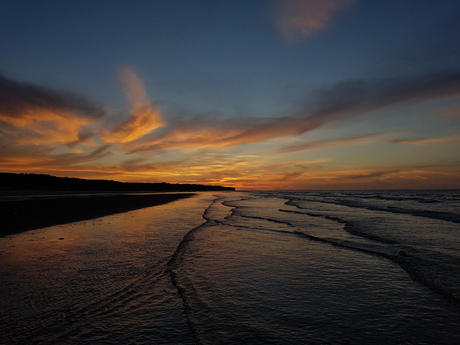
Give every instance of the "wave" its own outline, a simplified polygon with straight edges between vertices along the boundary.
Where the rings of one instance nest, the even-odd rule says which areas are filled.
[[[260,220],[266,223],[253,223],[246,224],[234,219],[229,225],[251,230],[276,232],[285,235],[294,235],[307,239],[386,258],[396,263],[407,272],[412,279],[424,285],[447,298],[460,309],[460,278],[454,272],[460,272],[460,258],[449,254],[447,250],[441,251],[436,247],[430,245],[430,237],[424,239],[417,226],[407,218],[382,218],[384,213],[374,213],[379,212],[391,213],[397,216],[412,216],[433,218],[437,221],[447,221],[456,223],[460,220],[456,214],[444,212],[426,211],[403,208],[385,208],[372,205],[365,205],[366,201],[346,200],[327,200],[309,197],[302,193],[280,193],[272,192],[263,194],[264,197],[285,199],[284,206],[263,215],[258,214],[263,206],[258,210],[241,203],[228,203],[234,207],[232,217]],[[323,231],[315,228],[315,234],[311,233],[311,226],[308,219],[319,218],[333,222],[345,232],[352,236],[343,236],[336,231],[332,231],[328,228]],[[340,209],[316,207],[318,203],[345,207]],[[412,234],[409,229],[421,237],[413,243],[407,240]],[[346,209],[346,207],[358,208],[367,211],[357,213]],[[282,214],[292,215],[299,218],[283,217]],[[435,231],[430,236],[439,237],[439,232]],[[282,224],[288,228],[278,228],[275,224]],[[337,193],[331,192],[330,196],[337,197]],[[453,224],[450,229],[456,230]],[[333,213],[343,216],[331,215]]]
[[[340,223],[344,225],[343,229],[349,233],[353,235],[359,236],[363,238],[388,244],[399,244],[399,242],[394,240],[389,239],[384,237],[369,233],[364,230],[360,231],[357,223],[352,221],[342,219],[338,217],[328,215],[324,215],[310,212],[296,212],[298,214],[303,214],[312,217],[320,217]],[[290,200],[285,204],[294,206],[300,209],[304,209],[301,206],[297,205],[291,200]],[[280,209],[281,212],[295,212],[290,210],[284,210]]]
[[[202,224],[192,229],[186,233],[166,264],[166,271],[169,275],[172,283],[175,287],[183,304],[185,317],[196,344],[201,344],[201,335],[194,321],[199,310],[203,309],[207,306],[200,298],[192,282],[188,277],[186,272],[181,270],[187,251],[197,232],[209,227],[221,224],[233,214],[234,208],[229,209],[229,206],[222,202],[222,198],[215,196],[215,198],[204,210],[202,214],[204,221]]]
[[[301,237],[345,248],[383,257],[392,260],[401,266],[409,275],[412,279],[425,285],[434,291],[446,297],[460,309],[460,278],[452,272],[460,272],[460,259],[451,255],[445,254],[431,248],[412,245],[386,237],[388,234],[377,235],[370,232],[369,226],[372,224],[365,221],[355,221],[325,214],[311,212],[307,211],[305,207],[300,206],[298,200],[290,199],[284,204],[295,207],[299,210],[290,210],[280,209],[279,211],[287,213],[293,213],[310,217],[320,217],[344,224],[343,229],[349,233],[376,242],[372,243],[364,243],[352,240],[347,240],[322,236],[317,236],[309,234],[307,229],[296,230],[295,233]],[[324,202],[343,206],[350,206],[350,202]],[[373,211],[383,211],[382,209],[374,207],[365,207],[365,209]],[[407,212],[393,212],[398,213],[407,214]]]
[[[431,210],[421,209],[414,209],[390,205],[382,206],[370,203],[367,201],[361,201],[345,199],[322,200],[311,198],[303,198],[304,201],[318,202],[350,207],[354,208],[371,210],[376,211],[380,211],[398,214],[405,214],[418,217],[423,217],[447,221],[456,223],[460,223],[460,214],[449,212]],[[398,200],[394,198],[379,198],[383,200]],[[424,203],[439,203],[439,201],[424,201]],[[367,197],[371,200],[376,198]],[[405,199],[398,199],[400,200],[408,201]]]
[[[214,201],[203,211],[202,217],[205,221],[204,223],[186,233],[173,254],[172,255],[166,265],[166,271],[170,276],[172,284],[176,287],[178,294],[181,299],[183,304],[185,317],[190,330],[196,343],[199,344],[199,337],[196,326],[194,324],[190,316],[191,305],[190,299],[188,298],[192,284],[186,282],[187,278],[180,274],[179,269],[186,251],[190,242],[194,240],[195,232],[203,228],[206,223],[212,222],[213,221],[206,217],[207,212],[214,202]]]
[[[396,206],[389,206],[383,207],[375,205],[367,204],[358,201],[346,200],[337,200],[330,203],[351,207],[369,209],[367,210],[381,211],[399,214],[406,214],[418,217],[423,217],[437,219],[456,223],[460,223],[460,215],[448,212],[437,211],[427,210],[421,210],[405,208],[400,207]],[[328,200],[323,202],[329,202]]]
[[[435,252],[423,253],[410,246],[399,245],[388,248],[375,246],[371,248],[369,245],[361,246],[358,243],[322,238],[310,235],[304,232],[296,231],[295,233],[301,237],[311,240],[330,244],[336,246],[386,258],[395,262],[401,266],[409,275],[413,280],[423,284],[432,290],[444,296],[460,309],[460,293],[458,277],[451,272],[458,272],[460,267],[460,262],[450,257]],[[431,255],[432,259],[426,257]]]
[[[460,285],[459,278],[451,273],[460,271],[460,261],[454,257],[434,250],[408,244],[380,235],[369,233],[368,224],[323,213],[317,212],[311,212],[297,203],[295,199],[290,198],[283,204],[297,208],[295,210],[282,208],[271,211],[270,216],[253,214],[254,210],[249,207],[227,202],[229,206],[235,207],[232,211],[232,221],[226,224],[240,228],[255,231],[265,231],[287,235],[294,235],[304,239],[325,243],[343,248],[381,257],[388,259],[396,263],[407,272],[412,279],[424,285],[447,298],[460,309]],[[343,230],[353,236],[340,238],[334,234],[324,231],[322,235],[313,235],[302,225],[301,221],[282,217],[282,213],[296,215],[300,217],[306,217],[321,218],[341,225]],[[251,222],[247,224],[241,223],[239,219],[259,220],[264,223]],[[277,228],[277,223],[286,226],[286,228]]]

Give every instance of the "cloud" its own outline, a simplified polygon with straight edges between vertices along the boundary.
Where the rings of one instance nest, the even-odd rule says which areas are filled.
[[[104,115],[104,109],[82,97],[71,93],[53,90],[49,88],[32,84],[13,81],[0,76],[0,126],[3,135],[14,137],[17,143],[33,145],[52,144],[60,144],[79,140],[79,134],[82,128]]]
[[[245,126],[237,120],[215,120],[204,116],[191,119],[172,119],[166,129],[160,134],[151,139],[126,146],[134,152],[179,148],[185,151],[195,151],[201,149],[209,148],[220,149],[218,148],[233,146],[229,141],[232,136],[236,136],[244,130]]]
[[[268,165],[257,165],[250,171],[246,171],[240,176],[229,176],[226,182],[240,189],[271,190],[275,189],[296,190],[317,189],[315,190],[359,189],[357,190],[396,188],[400,189],[415,188],[434,188],[452,188],[452,186],[460,186],[459,182],[458,162],[453,164],[434,164],[430,166],[394,166],[369,168],[356,166],[352,168],[341,167],[334,164],[312,165],[302,171],[290,169],[281,165],[278,170]]]
[[[333,123],[338,123],[389,106],[401,103],[421,102],[456,96],[460,95],[460,72],[456,71],[444,71],[446,72],[410,78],[395,78],[368,80],[351,80],[338,83],[330,88],[319,91],[314,97],[313,105],[303,106],[295,113],[288,116],[266,119],[259,119],[243,118],[220,121],[204,116],[186,120],[179,119],[172,121],[164,132],[152,138],[135,144],[129,148],[135,152],[164,149],[178,148],[186,150],[195,150],[209,147],[216,148],[231,147],[254,143],[261,142],[285,136],[299,136],[303,134]]]
[[[440,114],[438,115],[445,117],[460,117],[460,106],[453,106],[455,107],[450,107],[442,110]]]
[[[400,78],[390,78],[370,80],[350,80],[341,82],[330,88],[319,92],[317,98],[320,104],[327,105],[331,107],[347,107],[375,108],[405,102],[425,101],[456,96],[460,96],[460,70],[448,70],[444,71],[420,76]]]
[[[295,144],[285,146],[279,149],[276,153],[284,153],[302,151],[315,149],[319,148],[339,146],[346,144],[351,145],[359,145],[372,143],[381,138],[395,133],[378,133],[376,134],[337,139],[321,140],[307,142],[293,143]]]
[[[55,162],[62,166],[72,166],[80,164],[85,164],[88,162],[96,161],[108,156],[112,156],[112,152],[109,150],[111,146],[109,145],[102,145],[98,147],[87,153],[81,154],[67,153],[51,155],[50,156]]]
[[[343,176],[340,176],[340,178],[345,178],[353,180],[358,179],[367,179],[380,178],[395,174],[400,172],[404,170],[400,169],[363,169],[358,173],[353,173],[347,174]]]
[[[0,75],[0,111],[3,116],[15,117],[20,117],[25,109],[52,109],[72,112],[84,117],[96,118],[101,116],[105,113],[102,108],[97,106],[87,99],[81,96],[68,92],[58,91],[39,85],[28,83],[24,83],[13,81]]]
[[[443,143],[460,141],[460,135],[452,135],[454,136],[450,136],[435,138],[426,138],[404,139],[400,139],[390,140],[387,142],[394,144],[404,143],[405,144],[422,144]]]
[[[343,121],[369,112],[400,103],[426,101],[456,96],[460,96],[460,72],[447,71],[442,73],[428,75],[423,77],[379,79],[373,80],[354,80],[342,82],[330,88],[317,93],[315,102],[317,110],[309,112],[309,107],[302,108],[297,112],[301,115],[273,119],[261,124],[256,124],[249,126],[238,134],[225,139],[230,145],[238,145],[256,141],[262,141],[281,136],[297,136],[331,123]]]
[[[323,29],[330,25],[332,18],[338,11],[346,8],[352,4],[353,0],[278,0],[277,4],[275,21],[279,30],[285,39],[289,42],[300,40],[309,36],[315,32]]]
[[[132,105],[131,111],[128,119],[111,130],[102,129],[100,133],[101,137],[107,142],[112,143],[125,143],[133,141],[153,132],[164,125],[160,111],[149,101],[141,80],[131,69],[125,69],[120,72],[120,78],[125,90],[125,94],[127,99]]]
[[[330,181],[339,181],[344,187],[352,189],[368,189],[393,188],[397,189],[401,188],[414,188],[418,189],[423,188],[450,188],[460,186],[458,182],[459,173],[458,170],[458,162],[449,164],[444,164],[440,163],[436,164],[420,166],[414,165],[401,166],[384,168],[358,168],[348,171],[334,171]]]
[[[32,146],[34,147],[11,145],[10,143],[0,140],[1,149],[0,150],[0,159],[1,163],[0,167],[4,167],[10,165],[26,165],[34,163],[36,168],[38,166],[47,168],[56,167],[70,167],[76,165],[94,161],[110,155],[109,145],[102,145],[83,153],[53,153],[53,148],[46,148],[38,146]]]
[[[333,123],[339,123],[384,107],[404,102],[418,102],[460,95],[460,72],[452,71],[411,78],[396,78],[369,80],[351,80],[342,82],[316,93],[310,103],[301,107],[294,113],[283,117],[263,119],[243,117],[223,120],[206,116],[197,116],[193,118],[169,118],[168,124],[164,121],[160,112],[150,102],[139,77],[129,70],[124,70],[120,77],[124,84],[127,98],[132,106],[130,117],[124,122],[115,126],[112,130],[103,129],[99,131],[101,138],[107,143],[123,143],[123,149],[129,152],[146,152],[158,150],[175,149],[190,151],[226,148],[261,142],[287,136],[298,136]],[[88,101],[80,106],[74,101],[67,104],[61,94],[36,87],[23,87],[13,83],[21,92],[15,92],[17,101],[3,102],[1,117],[2,130],[22,144],[66,143],[73,149],[78,143],[94,147],[96,139],[92,134],[96,129],[88,126],[101,112],[101,108],[88,106]],[[299,143],[280,149],[285,152],[335,145],[335,141],[318,141],[307,143]],[[365,137],[342,139],[348,142],[373,139]],[[9,92],[15,88],[8,87]]]
[[[53,102],[61,93],[35,86],[7,81],[20,88],[13,93],[13,101],[0,103],[0,169],[7,171],[29,171],[87,177],[120,178],[124,180],[150,180],[174,182],[204,182],[266,188],[273,188],[276,183],[288,185],[293,188],[319,183],[322,187],[337,182],[337,178],[347,179],[353,183],[368,179],[395,178],[397,172],[390,168],[362,171],[330,171],[330,175],[324,174],[330,163],[323,160],[324,164],[308,162],[266,162],[265,156],[274,152],[257,144],[270,141],[279,146],[275,139],[282,137],[296,137],[328,125],[341,123],[355,117],[367,115],[375,110],[401,103],[422,102],[460,95],[460,71],[451,71],[410,78],[400,78],[365,80],[348,80],[319,91],[307,102],[300,104],[295,112],[274,118],[254,118],[244,117],[225,119],[215,116],[176,117],[169,115],[164,117],[150,102],[139,78],[126,69],[122,78],[126,89],[126,96],[132,106],[130,116],[126,121],[117,124],[110,130],[101,128],[108,119],[102,118],[100,114],[105,114],[101,107],[78,106],[75,102],[63,102],[69,98],[62,97]],[[395,133],[377,133],[371,135],[293,143],[279,149],[277,153],[285,153],[316,148],[348,144],[364,144]],[[458,140],[458,135],[441,139],[398,139],[389,142],[396,143],[420,143]],[[200,151],[194,155],[183,154],[178,151]],[[246,156],[264,148],[254,157]],[[7,87],[10,93],[15,87]],[[251,143],[252,147],[241,147]],[[138,109],[147,109],[145,113]],[[153,157],[152,152],[159,154]]]
[[[241,120],[237,119],[224,121],[218,121],[204,117],[199,117],[192,120],[184,121],[179,121],[171,124],[168,130],[154,138],[132,145],[131,148],[133,152],[149,151],[153,150],[178,148],[187,151],[192,151],[209,148],[218,149],[238,146],[265,141],[279,137],[286,136],[297,136],[321,126],[327,121],[326,118],[312,116],[307,118],[289,117],[285,117],[266,120],[254,119],[246,118]]]

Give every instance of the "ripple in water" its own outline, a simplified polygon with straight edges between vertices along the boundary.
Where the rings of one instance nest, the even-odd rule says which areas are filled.
[[[168,204],[87,221],[38,230],[0,239],[0,273],[2,277],[0,309],[0,343],[11,344],[111,344],[115,343],[162,344],[459,344],[460,311],[455,305],[458,288],[458,225],[455,211],[459,201],[458,194],[400,192],[326,192],[202,193],[195,197]]]

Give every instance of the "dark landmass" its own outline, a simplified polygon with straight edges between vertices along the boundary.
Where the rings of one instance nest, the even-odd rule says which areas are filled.
[[[36,229],[55,225],[90,219],[152,206],[168,203],[179,199],[193,196],[193,193],[172,193],[170,194],[110,194],[100,195],[96,194],[71,196],[67,195],[58,195],[42,197],[14,199],[6,201],[0,199],[0,237],[19,233],[28,230]]]
[[[230,187],[198,185],[192,184],[145,183],[126,183],[109,180],[91,180],[75,178],[58,177],[40,174],[26,174],[0,173],[0,201],[0,236],[6,236],[24,231],[100,217],[104,216],[162,204],[195,195],[191,193],[182,193],[186,192],[207,191],[232,191],[236,189]]]
[[[76,178],[59,177],[41,174],[26,174],[0,173],[0,191],[23,190],[34,190],[38,191],[42,190],[57,191],[95,191],[136,192],[162,192],[207,191],[232,191],[236,189],[232,187],[214,186],[192,184],[149,183],[135,183],[121,182],[110,180],[91,180]]]

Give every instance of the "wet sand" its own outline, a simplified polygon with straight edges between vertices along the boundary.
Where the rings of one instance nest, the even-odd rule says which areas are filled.
[[[86,194],[70,195],[66,194],[42,196],[36,196],[7,199],[0,200],[0,236],[5,236],[19,233],[24,231],[89,219],[96,218],[104,216],[167,203],[180,199],[190,197],[194,195],[193,193],[173,193],[169,194]]]

